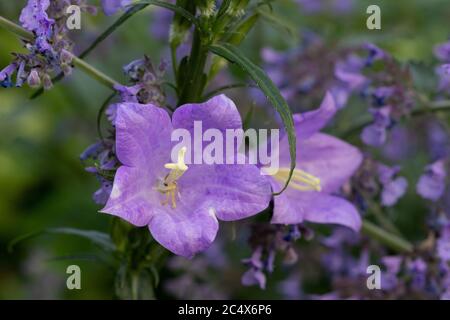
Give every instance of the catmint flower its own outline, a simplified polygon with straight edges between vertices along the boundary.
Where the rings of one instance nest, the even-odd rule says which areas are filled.
[[[438,200],[444,194],[446,183],[446,177],[447,173],[445,167],[446,160],[442,159],[435,162],[427,166],[424,173],[420,178],[417,184],[416,189],[418,194],[427,199],[434,201]]]
[[[50,36],[52,31],[51,28],[55,22],[55,20],[48,17],[47,11],[50,5],[50,0],[29,0],[27,4],[22,11],[19,19],[23,27],[30,31],[35,32],[39,36]]]
[[[131,84],[130,86],[116,85],[115,88],[120,94],[122,102],[132,102],[146,104],[150,103],[159,106],[165,105],[165,95],[162,86],[164,76],[167,65],[166,61],[163,59],[156,69],[146,55],[144,58],[132,61],[123,68],[124,72],[130,80]]]
[[[50,75],[46,74],[45,73],[42,77],[43,86],[45,90],[49,90],[51,89],[53,85]]]
[[[0,85],[5,88],[7,88],[12,87],[13,83],[12,82],[12,75],[16,72],[17,68],[18,68],[17,63],[11,63],[11,64],[7,66],[2,70],[0,72]]]
[[[387,137],[387,129],[391,124],[391,117],[390,119],[391,107],[386,105],[385,107],[378,109],[374,109],[370,110],[374,119],[373,123],[365,127],[361,133],[361,140],[366,144],[370,146],[378,147],[383,145],[386,141]]]
[[[291,265],[297,262],[298,257],[293,244],[302,236],[306,240],[311,240],[313,232],[303,225],[288,225],[284,226],[276,224],[264,223],[254,223],[251,228],[251,235],[249,241],[250,246],[253,248],[253,254],[251,259],[244,259],[243,263],[251,268],[243,275],[242,283],[248,286],[257,284],[264,290],[266,278],[266,273],[271,274],[274,270],[275,257],[279,252],[284,254],[283,264],[287,265]]]
[[[340,188],[353,174],[358,168],[362,161],[362,156],[358,149],[332,136],[319,132],[329,121],[334,115],[337,110],[334,99],[328,92],[319,109],[307,113],[294,115],[294,121],[297,137],[297,152],[302,155],[297,159],[297,164],[291,181],[288,187],[281,195],[275,196],[272,223],[279,224],[296,224],[306,221],[318,223],[340,224],[348,227],[356,231],[361,227],[361,218],[355,207],[345,199],[334,195]],[[289,144],[285,136],[279,145],[280,159],[280,167],[277,173],[271,177],[272,187],[275,192],[279,191],[289,175]]]
[[[94,166],[87,166],[86,171],[90,173],[95,174],[101,185],[100,189],[95,192],[93,196],[94,202],[98,204],[105,205],[112,191],[112,176],[118,166],[118,162],[113,148],[114,146],[112,140],[102,140],[104,141],[97,142],[89,146],[80,156],[80,160],[85,164],[90,160],[94,161]]]
[[[416,258],[416,259],[407,262],[407,266],[406,267],[412,278],[411,281],[411,285],[415,290],[419,290],[424,289],[425,286],[427,281],[427,265],[424,260],[420,258]]]
[[[71,74],[72,70],[71,62],[72,58],[71,52],[74,45],[68,36],[66,8],[70,5],[74,4],[79,6],[84,11],[94,13],[93,7],[85,4],[85,0],[28,0],[27,4],[22,10],[19,20],[24,28],[33,33],[35,39],[24,41],[24,45],[28,52],[27,54],[17,53],[14,54],[15,58],[12,64],[16,69],[9,69],[8,77],[3,77],[0,73],[1,85],[5,87],[12,87],[12,73],[17,72],[15,85],[18,87],[22,86],[25,81],[32,87],[36,87],[41,83],[46,91],[52,87],[51,78],[51,74],[55,72],[62,72],[66,75]]]
[[[449,91],[450,89],[450,64],[444,64],[436,68],[436,74],[437,74],[439,78],[439,82],[438,89],[440,91]]]
[[[395,92],[395,88],[392,86],[380,86],[382,87],[375,88],[372,93],[373,101],[374,105],[380,107],[385,106],[387,102],[387,98],[388,100]]]
[[[368,54],[365,63],[366,66],[371,66],[374,62],[382,60],[388,57],[388,54],[386,53],[380,48],[374,44],[370,43],[368,43],[363,46],[364,49],[368,51]]]
[[[437,59],[444,63],[450,63],[450,41],[444,43],[436,45],[434,48],[433,52]]]
[[[397,202],[406,192],[408,185],[406,178],[402,177],[398,177],[397,175],[400,170],[399,166],[390,167],[379,163],[377,168],[378,174],[378,178],[382,186],[381,197],[381,201],[383,205],[389,207],[395,205]]]
[[[450,262],[450,224],[446,223],[442,229],[441,228],[440,234],[437,240],[436,247],[437,255],[440,259],[446,263]],[[449,285],[450,287],[450,283],[449,281]]]
[[[266,277],[263,271],[264,264],[261,259],[263,250],[262,247],[258,247],[252,254],[251,258],[245,259],[242,262],[250,267],[250,268],[242,277],[241,281],[244,286],[251,286],[257,284],[261,289],[265,289],[266,283]]]
[[[401,269],[402,262],[403,260],[401,256],[386,256],[382,258],[382,262],[386,269],[383,275],[382,280],[382,286],[383,290],[389,291],[393,289],[397,286],[399,282],[398,275]]]
[[[337,79],[344,83],[347,88],[349,92],[362,89],[368,80],[362,73],[362,68],[364,67],[364,63],[362,59],[355,55],[349,55],[345,60],[339,61],[336,63],[334,72]]]
[[[132,3],[132,0],[102,0],[102,7],[105,14],[109,16],[113,15],[119,11]]]
[[[110,198],[102,212],[118,216],[136,226],[147,226],[155,239],[162,245],[177,255],[192,257],[195,253],[205,250],[213,242],[218,230],[218,219],[229,221],[237,220],[254,215],[267,207],[271,197],[270,184],[255,165],[227,165],[185,164],[187,148],[178,149],[178,160],[174,163],[170,162],[172,148],[171,135],[174,129],[182,128],[192,132],[194,121],[202,121],[203,129],[214,128],[223,132],[227,129],[242,129],[242,121],[234,103],[223,94],[201,104],[187,104],[180,107],[174,112],[171,120],[167,112],[153,105],[145,105],[134,103],[122,103],[118,104],[115,124],[116,132],[116,155],[122,166],[117,169]],[[188,154],[189,160],[193,156]]]
[[[28,85],[32,88],[35,88],[40,87],[41,83],[41,79],[40,78],[37,70],[36,69],[32,69],[27,79],[27,81]]]

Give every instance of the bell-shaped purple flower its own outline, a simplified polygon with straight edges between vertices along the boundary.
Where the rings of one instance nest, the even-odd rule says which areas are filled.
[[[0,72],[0,86],[7,88],[12,87],[12,77],[13,75],[16,71],[18,67],[17,63],[11,63],[11,64],[7,66],[2,70]]]
[[[358,231],[361,226],[361,218],[355,207],[348,201],[343,198],[334,195],[340,188],[353,174],[362,162],[362,155],[358,149],[335,137],[319,132],[334,115],[337,109],[332,95],[328,92],[319,109],[307,113],[293,115],[297,138],[297,165],[292,179],[288,187],[281,195],[275,196],[272,223],[279,224],[296,224],[306,221],[318,223],[340,224],[351,228]],[[271,176],[273,191],[278,192],[288,177],[290,160],[288,139],[284,137],[279,144],[280,162],[280,168],[276,174]]]
[[[110,198],[102,212],[118,216],[137,226],[148,226],[153,237],[162,245],[177,255],[191,257],[196,253],[207,249],[214,240],[218,229],[218,219],[226,221],[238,220],[254,215],[267,207],[271,198],[270,184],[256,166],[244,164],[191,164],[187,166],[184,162],[183,148],[178,152],[178,163],[172,163],[171,158],[172,147],[171,134],[174,129],[185,129],[193,135],[194,121],[202,121],[203,130],[212,129],[220,130],[225,136],[225,129],[242,129],[242,121],[234,103],[224,95],[219,95],[204,103],[183,105],[174,112],[171,120],[166,111],[153,105],[145,105],[134,103],[118,103],[115,123],[116,129],[116,156],[123,165],[117,170]]]

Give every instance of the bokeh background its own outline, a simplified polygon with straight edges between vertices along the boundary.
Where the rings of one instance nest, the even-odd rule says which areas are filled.
[[[114,271],[94,258],[101,253],[89,241],[68,235],[45,235],[20,242],[9,252],[8,245],[12,240],[25,234],[54,227],[70,227],[108,232],[111,217],[98,213],[99,208],[92,200],[92,193],[99,187],[96,179],[84,171],[78,155],[97,138],[96,119],[99,108],[111,92],[79,71],[75,71],[73,75],[36,100],[28,99],[33,91],[28,88],[0,89],[0,299],[49,299],[114,299]],[[445,41],[450,34],[450,8],[448,0],[403,0],[393,1],[359,0],[354,2],[351,10],[346,12],[324,11],[312,14],[303,12],[291,2],[279,0],[274,7],[290,32],[261,21],[247,37],[242,47],[257,62],[261,62],[261,49],[270,46],[281,51],[298,47],[306,31],[314,31],[329,43],[349,44],[367,42],[374,42],[401,61],[421,61],[433,70],[433,45]],[[232,240],[233,226],[227,225],[221,231],[219,244],[208,253],[189,262],[171,259],[171,267],[162,272],[163,285],[157,290],[161,298],[175,297],[174,291],[182,296],[181,288],[186,288],[186,282],[193,281],[198,286],[207,283],[216,286],[216,297],[233,298],[285,298],[280,287],[299,285],[299,278],[285,281],[296,267],[310,270],[311,276],[303,280],[304,288],[319,294],[327,286],[323,279],[314,272],[316,262],[300,259],[296,266],[286,269],[280,266],[269,279],[267,290],[241,287],[240,278],[245,269],[239,262],[250,254],[250,249],[242,245],[248,235],[246,228],[237,228],[237,238]],[[162,57],[168,58],[166,36],[168,32],[161,10],[147,9],[131,19],[90,55],[87,61],[116,79],[124,81],[121,66],[145,54],[157,62]],[[412,190],[393,210],[392,214],[401,230],[412,240],[423,238],[423,225],[426,208]],[[119,16],[109,17],[99,14],[96,18],[83,14],[81,31],[72,32],[78,51],[87,47],[89,43]],[[11,52],[20,52],[24,49],[16,36],[0,28],[0,69],[11,61]],[[369,4],[378,4],[382,11],[382,31],[371,31],[366,28],[366,9]],[[0,0],[0,14],[16,22],[26,0]],[[407,177],[415,182],[428,160],[419,152],[404,164]],[[66,290],[66,267],[71,264],[78,264],[82,270],[82,290]],[[339,128],[348,128],[358,116],[358,102],[354,100],[339,121]],[[206,268],[209,274],[183,280],[185,285],[169,281],[186,269]],[[209,265],[205,258],[209,255],[216,255],[219,266]],[[236,90],[229,94],[237,99],[243,93]],[[70,259],[70,255],[82,255],[86,258]],[[249,106],[241,105],[243,115]],[[352,142],[360,144],[357,136]],[[307,244],[303,244],[304,250],[309,250]]]

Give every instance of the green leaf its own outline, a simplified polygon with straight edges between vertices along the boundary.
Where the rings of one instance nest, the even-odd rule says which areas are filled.
[[[224,43],[225,44],[214,44],[209,47],[210,51],[217,55],[222,57],[229,61],[238,65],[252,78],[264,93],[280,115],[284,125],[288,138],[291,161],[289,177],[284,186],[276,195],[281,194],[287,187],[291,179],[296,163],[296,139],[292,115],[289,106],[275,85],[263,70],[252,62],[238,49],[232,45]]]
[[[148,4],[157,6],[165,8],[174,12],[182,16],[190,22],[200,29],[200,26],[198,21],[195,16],[188,11],[181,7],[173,4],[162,1],[152,0],[146,0],[142,1],[138,1],[135,5]]]
[[[89,240],[95,244],[108,251],[115,251],[116,248],[108,234],[102,232],[91,230],[85,230],[70,228],[52,228],[41,231],[34,232],[21,236],[11,241],[8,247],[8,251],[11,252],[14,248],[14,246],[20,242],[45,234],[54,234],[73,235],[81,237]]]
[[[279,16],[273,13],[266,10],[259,9],[257,11],[261,16],[264,19],[275,27],[287,32],[291,37],[296,37],[297,33],[297,28],[294,24],[289,21],[284,17]]]

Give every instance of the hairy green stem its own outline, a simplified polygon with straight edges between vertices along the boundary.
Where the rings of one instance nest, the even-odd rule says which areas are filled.
[[[404,239],[396,235],[390,233],[370,222],[366,220],[363,220],[362,228],[361,232],[375,239],[393,250],[397,251],[401,253],[413,253],[414,247],[411,243]]]
[[[89,76],[96,80],[102,84],[114,90],[114,87],[119,83],[83,60],[75,56],[74,56],[72,61],[73,65],[81,70]],[[27,40],[34,40],[34,35],[30,32],[20,26],[9,20],[1,16],[0,17],[0,26],[13,33]]]
[[[183,82],[185,83],[178,84],[180,91],[178,106],[186,103],[199,102],[201,99],[206,82],[204,71],[208,54],[207,46],[204,45],[201,33],[197,29],[194,33],[194,37],[188,63],[187,78]]]

